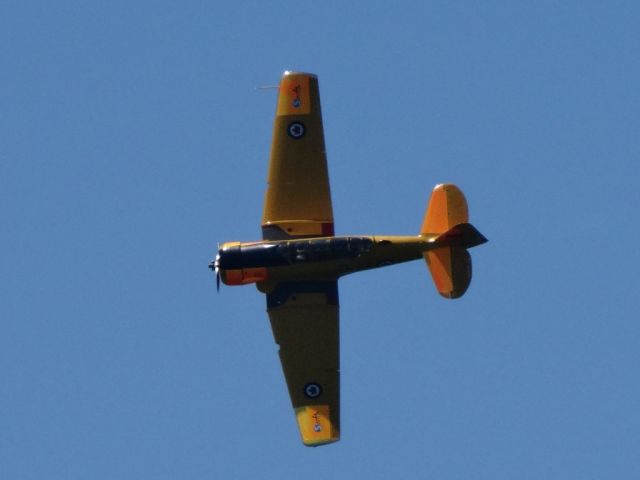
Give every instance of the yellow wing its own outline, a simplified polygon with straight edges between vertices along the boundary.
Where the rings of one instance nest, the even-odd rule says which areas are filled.
[[[333,236],[333,218],[317,76],[306,73],[285,72],[280,83],[268,177],[268,185],[265,199],[262,223],[263,238],[271,240],[295,237]]]
[[[267,295],[268,311],[276,343],[280,346],[279,353],[291,400],[296,416],[303,443],[309,446],[315,446],[338,441],[340,425],[339,394],[339,315],[337,281],[318,281],[316,282],[296,282],[280,283],[274,291]]]

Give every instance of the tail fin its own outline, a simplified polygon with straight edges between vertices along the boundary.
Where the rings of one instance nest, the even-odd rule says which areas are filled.
[[[486,242],[486,238],[469,223],[467,202],[461,190],[453,184],[440,184],[434,188],[420,233],[423,236],[434,236],[434,243],[437,247],[427,251],[423,254],[437,289],[441,295],[447,298],[459,298],[465,293],[470,283],[472,275],[472,261],[467,249]]]

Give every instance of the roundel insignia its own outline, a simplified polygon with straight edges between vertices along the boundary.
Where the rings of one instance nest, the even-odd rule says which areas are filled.
[[[305,385],[304,390],[305,396],[309,398],[315,398],[319,397],[322,393],[322,389],[320,385],[316,383],[309,383]]]
[[[289,124],[287,128],[287,133],[288,131],[289,136],[295,139],[299,139],[303,137],[306,131],[304,124],[296,121]]]

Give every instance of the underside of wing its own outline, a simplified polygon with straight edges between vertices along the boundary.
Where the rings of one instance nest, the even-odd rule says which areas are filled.
[[[268,177],[268,185],[265,199],[262,226],[264,239],[273,240],[297,237],[333,236],[333,216],[327,167],[318,82],[316,75],[305,73],[285,72],[280,83]]]
[[[297,282],[280,283],[272,293],[267,294],[267,308],[271,323],[275,340],[280,346],[279,355],[303,443],[309,446],[317,446],[339,440],[340,419],[339,398],[339,312],[337,286],[337,281]]]

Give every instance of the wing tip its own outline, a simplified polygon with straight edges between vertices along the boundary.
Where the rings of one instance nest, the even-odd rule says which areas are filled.
[[[317,75],[313,73],[300,71],[290,70],[285,70],[283,73],[282,77],[284,78],[290,76],[304,76],[313,78],[317,78]]]
[[[331,416],[330,407],[327,405],[306,405],[295,409],[302,442],[305,446],[314,447],[337,442],[340,438],[339,431]]]
[[[339,437],[335,437],[325,440],[307,440],[303,439],[303,445],[307,447],[317,447],[334,443],[338,442],[340,439]]]

